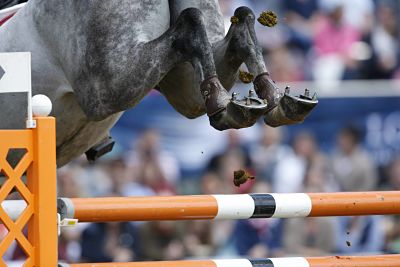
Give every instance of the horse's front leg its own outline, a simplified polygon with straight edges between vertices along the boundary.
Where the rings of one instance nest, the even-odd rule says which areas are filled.
[[[238,108],[232,105],[232,100],[227,91],[220,82],[215,65],[213,48],[208,39],[202,13],[196,8],[188,8],[183,11],[178,18],[174,27],[180,30],[182,35],[173,43],[173,48],[187,60],[191,63],[194,69],[195,81],[200,82],[200,90],[204,99],[205,109],[210,120],[210,124],[215,128],[219,130],[223,130],[233,128],[243,128],[252,126],[263,113],[258,111],[260,107],[251,105]],[[189,14],[191,19],[189,24],[184,18]],[[194,32],[193,27],[196,29]]]
[[[280,93],[278,88],[271,78],[265,65],[261,49],[258,45],[254,27],[255,17],[252,11],[246,7],[241,7],[235,10],[233,22],[225,38],[214,45],[214,58],[216,62],[217,70],[218,75],[223,85],[227,88],[231,88],[235,80],[233,77],[237,77],[237,71],[240,65],[244,62],[251,74],[255,77],[254,82],[255,91],[260,98],[266,100],[268,107],[264,117],[265,123],[273,127],[301,122],[311,111],[315,107],[317,103],[316,99],[307,95],[298,97],[292,96],[288,90],[284,93]]]
[[[196,81],[200,86],[200,91],[204,98],[205,110],[209,116],[212,125],[218,129],[249,127],[246,116],[235,113],[232,117],[228,110],[228,106],[230,102],[230,96],[217,77],[212,47],[208,40],[202,13],[197,8],[189,8],[182,11],[175,23],[163,34],[158,38],[150,42],[137,44],[130,47],[124,45],[123,40],[117,44],[116,50],[110,49],[101,44],[94,43],[89,46],[90,57],[86,65],[87,69],[81,72],[78,85],[74,87],[80,105],[89,119],[96,120],[101,120],[114,113],[125,110],[135,105],[150,89],[155,87],[168,72],[175,66],[184,62],[190,62],[195,70]],[[183,97],[177,92],[176,97]],[[223,123],[224,127],[218,127]]]

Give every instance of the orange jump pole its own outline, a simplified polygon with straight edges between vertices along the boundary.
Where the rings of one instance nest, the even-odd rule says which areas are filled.
[[[339,256],[308,258],[307,259],[310,267],[400,267],[400,255],[395,254],[393,255],[388,255],[366,256]]]
[[[400,192],[394,191],[382,191],[380,192],[365,192],[290,194],[257,194],[223,195],[175,196],[133,197],[85,198],[63,198],[58,200],[58,211],[63,218],[73,218],[83,222],[130,221],[175,220],[220,219],[233,219],[266,218],[272,217],[279,218],[336,216],[365,215],[393,215],[400,214]]]
[[[169,197],[165,196],[149,197],[119,197],[97,198],[87,198],[59,199],[58,204],[60,214],[65,217],[77,219],[81,222],[95,222],[118,221],[140,221],[163,220],[178,220],[211,219],[215,217],[218,211],[218,207],[215,198],[206,195],[204,196],[173,196]]]
[[[375,256],[337,256],[325,257],[305,258],[301,257],[285,258],[281,258],[259,259],[255,260],[247,259],[221,260],[182,261],[171,262],[155,262],[109,263],[98,263],[74,264],[68,265],[71,267],[150,267],[400,267],[400,255],[379,255]]]

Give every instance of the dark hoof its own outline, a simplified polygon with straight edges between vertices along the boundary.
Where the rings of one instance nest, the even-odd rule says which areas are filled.
[[[301,95],[297,97],[290,95],[287,91],[279,100],[278,105],[271,110],[265,114],[264,119],[265,123],[270,126],[275,127],[286,125],[294,124],[303,122],[308,115],[315,107],[318,103],[317,97],[315,93],[313,97],[309,97],[309,93],[307,89],[305,95]]]
[[[240,100],[236,98],[236,94],[234,93],[231,100],[228,104],[225,110],[214,115],[210,117],[210,123],[214,128],[218,130],[235,129],[245,128],[253,126],[262,115],[264,115],[268,108],[267,102],[261,99],[256,96],[253,90],[250,90],[249,95],[244,98]]]
[[[249,90],[249,95],[240,100],[236,99],[236,95],[234,92],[231,101],[228,105],[228,110],[231,115],[236,118],[240,118],[243,121],[251,121],[252,125],[256,122],[259,117],[265,114],[269,107],[267,101],[262,99],[258,98],[253,90]]]
[[[97,160],[97,159],[110,152],[111,152],[114,146],[115,142],[112,138],[111,135],[104,140],[102,142],[91,148],[87,151],[85,152],[87,159],[89,162],[93,162]]]

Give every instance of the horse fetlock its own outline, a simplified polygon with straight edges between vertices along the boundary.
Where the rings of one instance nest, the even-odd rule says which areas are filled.
[[[254,79],[254,85],[257,95],[262,99],[268,100],[267,101],[270,110],[271,109],[278,105],[278,103],[280,95],[279,90],[275,83],[271,78],[269,72],[265,72],[260,74]]]
[[[230,100],[230,98],[226,90],[222,85],[219,80],[217,76],[211,76],[202,82],[200,87],[201,93],[205,101],[206,111],[208,116],[210,117],[224,110],[227,106]]]

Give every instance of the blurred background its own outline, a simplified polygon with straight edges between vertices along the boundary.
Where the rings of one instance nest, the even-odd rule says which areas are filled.
[[[83,157],[60,169],[58,175],[59,195],[65,197],[136,196],[188,194],[219,194],[261,192],[312,192],[400,190],[400,78],[399,21],[400,1],[370,0],[263,0],[242,1],[220,0],[227,30],[230,18],[237,7],[244,5],[250,7],[257,16],[264,10],[272,10],[278,14],[278,26],[268,29],[256,22],[256,31],[271,75],[282,88],[290,84],[292,91],[300,93],[306,88],[317,92],[320,103],[304,124],[270,129],[261,122],[249,129],[219,132],[210,127],[206,116],[190,121],[176,112],[159,93],[153,91],[136,107],[125,114],[112,131],[112,135],[117,142],[113,152],[92,165]],[[60,258],[69,262],[129,261],[150,260],[174,260],[187,258],[310,256],[344,254],[400,253],[400,218],[395,216],[289,219],[266,219],[231,221],[156,222],[91,224],[80,224],[77,228],[64,229],[60,241]],[[233,171],[244,168],[256,176],[255,180],[238,188],[233,185]],[[252,87],[238,82],[233,90],[243,94]],[[5,256],[11,259],[18,259],[18,249]]]

